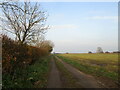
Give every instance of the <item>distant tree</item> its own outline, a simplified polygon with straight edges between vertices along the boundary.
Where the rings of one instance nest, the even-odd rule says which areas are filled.
[[[90,50],[88,53],[92,53]]]
[[[99,53],[103,53],[103,51],[101,47],[97,47],[97,51],[95,52]]]
[[[106,51],[105,53],[111,53],[107,51]]]
[[[120,53],[120,51],[113,51],[113,53]]]
[[[41,34],[44,34],[46,29],[48,29],[48,26],[45,25],[46,19],[47,19],[46,14],[46,12],[45,12],[40,9],[40,5],[38,3],[24,2],[16,2],[8,1],[6,2],[7,1],[0,3],[0,7],[2,10],[4,16],[0,17],[0,18],[2,21],[2,26],[1,24],[2,29],[7,31],[8,32],[12,33],[16,36],[16,40],[23,44],[24,43],[29,43],[38,39]]]

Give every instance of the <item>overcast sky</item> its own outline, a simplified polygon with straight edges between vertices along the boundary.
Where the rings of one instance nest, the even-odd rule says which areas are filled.
[[[99,47],[103,47],[101,48],[105,51],[113,51],[118,49],[118,3],[116,2],[45,2],[41,3],[42,8],[48,12],[49,14],[47,24],[51,26],[51,27],[46,34],[46,39],[53,41],[55,45],[54,50],[54,52],[61,52],[80,53],[84,53],[90,51],[95,52],[98,46]]]

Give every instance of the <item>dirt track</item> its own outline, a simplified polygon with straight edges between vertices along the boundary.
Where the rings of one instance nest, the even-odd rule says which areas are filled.
[[[52,57],[50,64],[51,68],[51,69],[48,81],[48,84],[47,88],[62,88],[60,77],[59,72],[57,68],[54,60],[53,59]]]
[[[100,88],[99,84],[97,82],[92,76],[85,74],[72,66],[66,63],[57,57],[55,55],[55,58],[61,62],[64,66],[74,77],[75,78],[76,78],[79,84],[80,85],[84,88]],[[48,82],[48,88],[62,88],[62,81],[61,83],[59,72],[56,66],[54,59],[52,57],[51,64],[51,70]]]
[[[77,69],[66,63],[57,57],[56,56],[57,60],[59,60],[69,72],[71,72],[74,77],[77,78],[78,82],[82,87],[87,88],[100,88],[99,84],[97,82],[92,76],[85,74]]]

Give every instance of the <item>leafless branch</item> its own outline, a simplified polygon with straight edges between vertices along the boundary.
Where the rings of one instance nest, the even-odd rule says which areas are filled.
[[[3,2],[4,3],[0,3],[0,6],[2,10],[5,17],[2,19],[4,19],[3,22],[6,23],[6,27],[9,27],[7,28],[2,28],[5,29],[7,31],[8,31],[15,34],[17,39],[20,43],[25,43],[31,40],[32,41],[33,39],[37,39],[40,35],[45,33],[45,30],[49,29],[48,28],[45,24],[47,17],[46,18],[46,13],[39,8],[39,4],[38,3],[32,4],[31,3],[31,2]],[[4,27],[3,25],[2,27]],[[35,38],[36,36],[37,38]]]

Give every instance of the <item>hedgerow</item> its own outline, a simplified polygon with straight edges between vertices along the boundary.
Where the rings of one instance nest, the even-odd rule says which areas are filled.
[[[25,44],[21,44],[14,40],[13,40],[6,35],[2,35],[2,66],[3,82],[4,87],[5,85],[4,80],[6,80],[6,77],[9,76],[11,80],[11,82],[9,81],[11,84],[13,80],[17,78],[18,74],[25,74],[21,71],[24,70],[25,70],[27,66],[28,68],[28,66],[33,64],[38,60],[40,60],[40,58],[49,54],[48,50],[44,48],[40,48],[38,47],[32,46]]]

